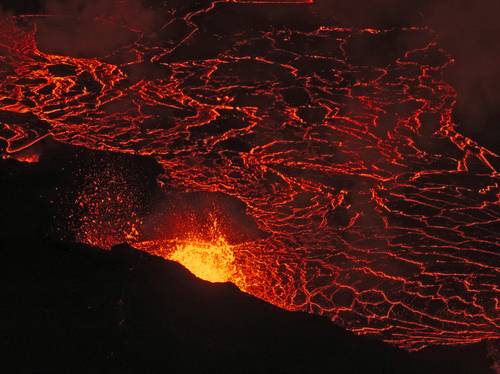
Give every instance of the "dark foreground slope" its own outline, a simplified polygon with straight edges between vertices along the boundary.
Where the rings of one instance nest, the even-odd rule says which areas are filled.
[[[443,349],[411,355],[383,343],[351,335],[325,319],[307,314],[286,312],[243,293],[230,284],[213,284],[197,279],[180,265],[141,253],[125,246],[115,248],[109,252],[78,245],[51,243],[22,243],[9,241],[1,244],[2,267],[0,283],[2,298],[0,309],[0,349],[4,358],[0,364],[3,373],[271,373],[489,373],[489,365],[483,346]]]

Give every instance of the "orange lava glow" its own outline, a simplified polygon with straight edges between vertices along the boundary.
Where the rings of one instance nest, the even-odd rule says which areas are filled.
[[[169,259],[177,262],[183,265],[195,275],[200,278],[212,282],[225,282],[230,281],[234,273],[234,255],[230,247],[223,237],[220,237],[215,243],[202,241],[190,241],[183,243],[178,243],[169,258]]]
[[[236,10],[253,8],[252,1],[215,0],[165,12],[159,33],[138,30],[137,24],[123,25],[121,19],[105,21],[127,29],[130,44],[85,58],[43,49],[36,36],[43,17],[20,16],[0,19],[0,153],[12,155],[46,138],[75,147],[152,158],[162,170],[156,181],[168,192],[218,194],[236,200],[262,235],[238,241],[219,229],[207,233],[185,230],[150,242],[141,236],[141,203],[125,179],[111,167],[87,178],[75,203],[79,219],[77,240],[107,248],[126,240],[139,249],[180,262],[198,276],[211,281],[231,281],[246,292],[284,308],[323,315],[354,333],[373,336],[412,351],[430,345],[465,344],[500,338],[500,294],[499,289],[500,155],[462,134],[453,117],[458,93],[444,78],[455,59],[438,45],[436,35],[425,26],[384,29],[345,27],[323,19],[297,26],[266,25],[240,28]],[[313,5],[306,1],[292,8],[306,12]],[[236,25],[222,25],[223,15]],[[214,16],[209,26],[201,24]]]
[[[179,263],[185,267],[197,277],[210,282],[233,282],[241,288],[243,286],[236,275],[235,257],[232,246],[228,242],[220,229],[218,221],[213,215],[209,216],[210,224],[208,233],[192,233],[184,235],[184,238],[178,238],[170,240],[163,240],[139,242],[134,244],[135,247],[142,250]]]
[[[40,156],[39,154],[35,153],[30,153],[28,154],[20,154],[12,156],[15,159],[20,162],[27,163],[35,163],[39,162]]]
[[[21,162],[25,162],[29,164],[33,164],[39,161],[40,160],[40,156],[36,154],[32,154],[30,155],[25,155],[17,157],[15,157],[16,160]]]

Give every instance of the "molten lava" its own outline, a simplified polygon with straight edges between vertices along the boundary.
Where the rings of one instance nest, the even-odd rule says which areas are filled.
[[[168,258],[183,265],[195,275],[200,278],[212,282],[226,282],[231,280],[235,271],[234,264],[234,256],[230,247],[222,237],[215,243],[199,241],[194,241],[183,243],[178,243],[174,251]]]
[[[240,286],[239,278],[236,275],[235,257],[232,246],[229,244],[221,231],[219,221],[216,216],[212,211],[208,218],[208,224],[206,230],[197,231],[192,229],[180,239],[148,241],[133,243],[136,248],[140,249],[176,262],[180,263],[198,277],[211,282],[232,282]]]
[[[499,249],[500,196],[497,154],[460,133],[452,117],[458,93],[442,78],[454,59],[436,43],[434,32],[422,26],[385,29],[340,27],[332,24],[306,22],[300,26],[260,25],[230,28],[230,21],[242,7],[271,6],[259,1],[202,1],[165,11],[162,26],[154,33],[112,17],[96,16],[93,21],[113,24],[130,34],[114,49],[86,57],[41,50],[37,38],[43,17],[13,17],[0,20],[0,151],[12,155],[48,137],[63,143],[104,152],[116,152],[154,158],[163,171],[158,180],[166,191],[217,193],[238,200],[263,234],[256,239],[228,244],[218,236],[189,235],[148,242],[139,229],[138,205],[123,179],[98,170],[104,178],[93,177],[76,200],[81,218],[79,240],[107,247],[123,241],[131,241],[138,248],[179,261],[200,277],[215,281],[231,280],[248,292],[281,307],[325,315],[338,324],[359,334],[370,334],[407,349],[418,349],[431,344],[463,344],[500,338]],[[311,0],[292,5],[307,10]],[[104,181],[113,181],[106,190]]]

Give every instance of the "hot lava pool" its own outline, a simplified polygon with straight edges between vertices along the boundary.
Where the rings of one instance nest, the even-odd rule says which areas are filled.
[[[231,281],[245,291],[281,307],[325,315],[338,324],[356,333],[373,335],[400,347],[418,349],[431,344],[462,344],[500,338],[499,251],[500,197],[497,154],[459,132],[452,116],[458,94],[442,75],[455,60],[437,43],[433,31],[423,26],[384,29],[339,27],[336,23],[289,21],[246,28],[241,9],[264,6],[256,1],[224,1],[166,4],[159,20],[88,14],[73,22],[91,22],[120,31],[120,40],[109,39],[103,48],[76,49],[69,43],[49,48],[57,23],[66,21],[54,15],[4,17],[0,23],[0,149],[5,157],[14,157],[46,139],[98,151],[131,154],[153,158],[163,170],[157,181],[165,191],[219,193],[241,202],[247,215],[264,235],[254,240],[229,242],[222,227],[217,237],[184,237],[147,240],[134,222],[138,219],[132,195],[116,195],[125,188],[120,179],[104,178],[114,183],[103,195],[97,185],[83,198],[76,204],[87,212],[80,241],[107,247],[127,240],[140,249],[178,261],[200,277],[214,282]],[[103,240],[101,221],[93,217],[130,205],[127,215],[109,222],[118,228]],[[285,5],[309,14],[312,0]],[[21,161],[37,162],[37,157],[19,157]]]

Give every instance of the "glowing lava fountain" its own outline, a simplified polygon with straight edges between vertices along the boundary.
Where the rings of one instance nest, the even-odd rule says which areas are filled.
[[[195,239],[182,241],[176,240],[147,242],[135,244],[138,248],[170,260],[175,261],[181,264],[199,278],[212,282],[224,282],[235,281],[234,276],[236,271],[234,264],[234,255],[230,246],[222,236],[215,241],[206,241]]]
[[[229,244],[219,226],[219,222],[214,214],[209,214],[209,220],[210,224],[208,228],[204,233],[193,231],[175,239],[138,242],[134,244],[136,248],[147,252],[179,263],[185,267],[197,277],[210,282],[232,282],[242,288],[240,277],[237,276],[233,247]]]

